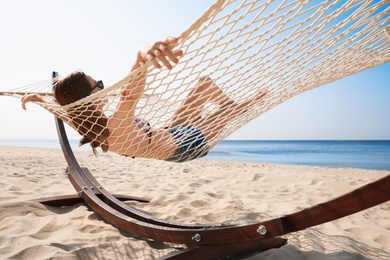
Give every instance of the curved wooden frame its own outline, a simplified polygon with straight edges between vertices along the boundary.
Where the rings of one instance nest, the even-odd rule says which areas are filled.
[[[123,203],[122,200],[134,200],[147,203],[145,199],[129,196],[113,195],[104,189],[87,169],[80,167],[73,153],[67,137],[64,125],[60,119],[56,118],[56,124],[62,150],[68,165],[69,179],[79,195],[63,196],[47,199],[35,200],[51,206],[63,206],[84,201],[91,209],[105,220],[120,229],[138,236],[159,241],[186,245],[188,249],[172,253],[160,259],[212,259],[224,256],[253,251],[261,251],[282,246],[287,240],[277,237],[285,234],[298,231],[349,215],[390,200],[390,174],[351,192],[332,200],[285,216],[252,224],[236,226],[224,226],[182,225],[155,218]]]

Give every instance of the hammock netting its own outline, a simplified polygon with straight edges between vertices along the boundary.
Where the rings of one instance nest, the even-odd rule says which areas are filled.
[[[172,70],[151,68],[150,64],[145,64],[112,86],[69,105],[63,106],[57,104],[37,103],[75,128],[70,121],[70,116],[77,117],[75,111],[97,109],[93,104],[104,104],[103,113],[108,117],[114,114],[121,102],[121,89],[126,83],[137,84],[137,75],[143,74],[146,78],[145,90],[137,106],[136,117],[147,120],[153,128],[162,128],[167,126],[178,105],[182,103],[197,81],[208,75],[227,97],[236,104],[248,104],[244,106],[224,106],[224,112],[209,125],[208,132],[216,131],[207,141],[207,149],[210,149],[220,141],[253,119],[295,95],[390,61],[390,1],[351,0],[347,1],[262,1],[222,0],[216,2],[192,25],[180,35],[178,44],[173,48],[183,50],[184,55]],[[49,80],[19,89],[12,90],[7,94],[20,97],[27,92],[43,92],[52,86]],[[201,114],[206,116],[222,105],[215,101],[215,97],[210,97]],[[131,140],[122,136],[117,136],[117,143],[124,139],[123,146],[128,146]],[[185,125],[196,125],[198,118],[189,117]],[[90,120],[86,116],[80,120]]]

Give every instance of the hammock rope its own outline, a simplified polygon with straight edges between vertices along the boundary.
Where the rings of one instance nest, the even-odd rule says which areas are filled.
[[[149,64],[145,64],[112,86],[76,102],[62,107],[55,103],[37,103],[79,131],[71,122],[69,115],[76,116],[74,111],[96,109],[97,104],[105,104],[103,110],[106,116],[114,115],[121,102],[121,90],[123,85],[131,83],[137,86],[139,74],[145,75],[147,84],[136,110],[136,116],[148,121],[154,129],[168,126],[179,104],[185,102],[187,95],[202,77],[209,76],[226,96],[217,97],[204,97],[209,100],[200,115],[206,116],[219,107],[225,107],[224,112],[217,116],[212,123],[199,122],[195,117],[189,117],[185,125],[202,125],[206,132],[216,131],[207,141],[207,149],[200,152],[205,153],[220,141],[250,121],[279,104],[296,95],[309,90],[390,61],[390,3],[386,1],[368,1],[364,0],[344,1],[325,0],[320,3],[316,1],[260,1],[218,0],[196,21],[180,35],[179,42],[175,48],[183,50],[184,55],[172,70],[151,68]],[[11,95],[20,97],[24,92],[51,92],[42,88],[50,85],[50,80],[18,90],[10,91]],[[141,147],[141,143],[132,143],[125,135],[114,136],[116,143],[125,150],[126,146]],[[163,150],[155,149],[154,154],[148,153],[149,157],[158,156]],[[221,100],[235,101],[235,105],[227,106]],[[245,102],[246,106],[236,106]],[[258,100],[253,99],[257,94]]]

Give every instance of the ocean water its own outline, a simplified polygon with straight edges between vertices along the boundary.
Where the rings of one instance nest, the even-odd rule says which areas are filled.
[[[301,165],[306,165],[324,167],[344,167],[359,168],[381,170],[390,170],[390,141],[324,141],[319,141],[223,141],[211,150],[207,159],[214,160],[248,161],[255,162],[265,162],[278,164]]]
[[[206,160],[239,161],[256,162],[296,165],[304,165],[335,168],[336,167],[345,167],[369,169],[380,170],[390,170],[390,140],[382,141],[260,141],[256,140],[250,141],[228,140],[224,140],[212,149],[206,157],[201,160]],[[21,146],[60,149],[59,140],[0,140],[0,145],[13,146]],[[87,151],[91,149],[88,146],[78,147],[78,140],[69,140],[74,150],[82,150]]]

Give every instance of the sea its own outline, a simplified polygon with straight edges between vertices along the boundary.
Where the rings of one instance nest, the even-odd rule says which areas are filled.
[[[351,141],[335,140],[331,141],[327,140],[306,140],[302,141],[290,140],[274,140],[270,141],[260,140],[224,140],[210,150],[207,156],[200,160],[236,161],[296,165],[303,165],[334,168],[357,168],[379,170],[390,170],[390,140],[367,140]],[[55,139],[45,140],[0,140],[0,146],[18,146],[60,149],[59,141]],[[78,140],[70,140],[71,145],[74,150],[91,150],[88,146],[78,147]]]

